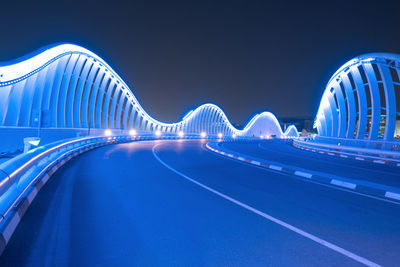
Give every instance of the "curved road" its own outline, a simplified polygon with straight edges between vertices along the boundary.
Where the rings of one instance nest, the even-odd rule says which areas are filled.
[[[121,144],[99,148],[73,159],[57,171],[37,196],[20,223],[0,259],[0,266],[227,266],[327,266],[397,265],[400,260],[400,205],[379,200],[292,178],[286,174],[255,167],[222,157],[204,149],[204,143],[200,141],[147,141]]]

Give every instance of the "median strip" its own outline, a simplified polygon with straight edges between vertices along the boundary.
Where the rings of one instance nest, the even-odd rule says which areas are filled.
[[[263,160],[253,158],[239,153],[233,154],[232,151],[226,152],[221,150],[221,146],[214,146],[215,143],[210,142],[205,145],[207,149],[221,155],[228,155],[229,158],[259,167],[273,170],[303,178],[309,179],[322,184],[325,184],[342,188],[362,194],[367,196],[376,197],[383,200],[392,202],[393,200],[400,201],[400,189],[395,188],[383,185],[360,181],[356,183],[352,179],[344,178],[342,179],[318,173],[307,172],[292,166],[280,166],[276,164],[272,164]],[[342,157],[349,157],[345,155],[339,155]],[[362,157],[360,160],[364,160]]]

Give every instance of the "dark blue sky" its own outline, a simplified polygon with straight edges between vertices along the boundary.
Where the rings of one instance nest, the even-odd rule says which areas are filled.
[[[177,120],[190,109],[206,102],[213,102],[222,107],[234,123],[242,124],[255,113],[265,110],[271,111],[279,117],[314,116],[325,85],[332,74],[344,63],[357,55],[374,51],[400,53],[400,36],[399,27],[400,1],[270,1],[159,1],[125,1],[32,1],[12,3],[4,0],[1,4],[0,23],[1,27],[0,56],[1,61],[14,59],[48,44],[59,42],[71,42],[83,46],[96,53],[110,64],[130,86],[144,108],[155,118],[168,122]]]

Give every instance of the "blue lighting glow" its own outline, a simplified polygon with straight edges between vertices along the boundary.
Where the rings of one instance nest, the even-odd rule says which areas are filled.
[[[49,47],[31,55],[7,64],[0,64],[0,117],[4,119],[0,122],[0,126],[12,126],[35,127],[39,120],[30,119],[31,114],[40,114],[47,112],[40,123],[52,128],[80,128],[105,129],[104,135],[112,135],[111,129],[126,130],[131,135],[136,135],[136,132],[152,133],[159,137],[164,133],[169,133],[181,136],[180,132],[196,135],[205,132],[211,137],[233,136],[238,137],[254,137],[260,135],[272,135],[281,136],[285,135],[282,130],[276,117],[270,112],[265,112],[255,115],[243,129],[236,129],[231,123],[223,111],[216,105],[208,103],[188,112],[181,121],[174,123],[163,123],[150,116],[141,106],[127,84],[114,72],[112,68],[99,57],[85,48],[71,44],[62,44]],[[13,92],[14,86],[21,89]],[[297,130],[290,133],[298,136]],[[12,107],[7,109],[3,107]]]

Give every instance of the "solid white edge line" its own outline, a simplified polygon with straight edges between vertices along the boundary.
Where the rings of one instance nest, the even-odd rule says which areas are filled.
[[[358,255],[327,241],[309,233],[289,224],[274,217],[252,207],[218,191],[199,182],[189,177],[170,166],[160,159],[155,152],[155,148],[161,144],[158,144],[152,147],[152,152],[154,156],[163,166],[182,177],[191,182],[231,202],[260,216],[300,235],[333,250],[358,262],[364,264],[368,266],[382,266],[378,264]]]

